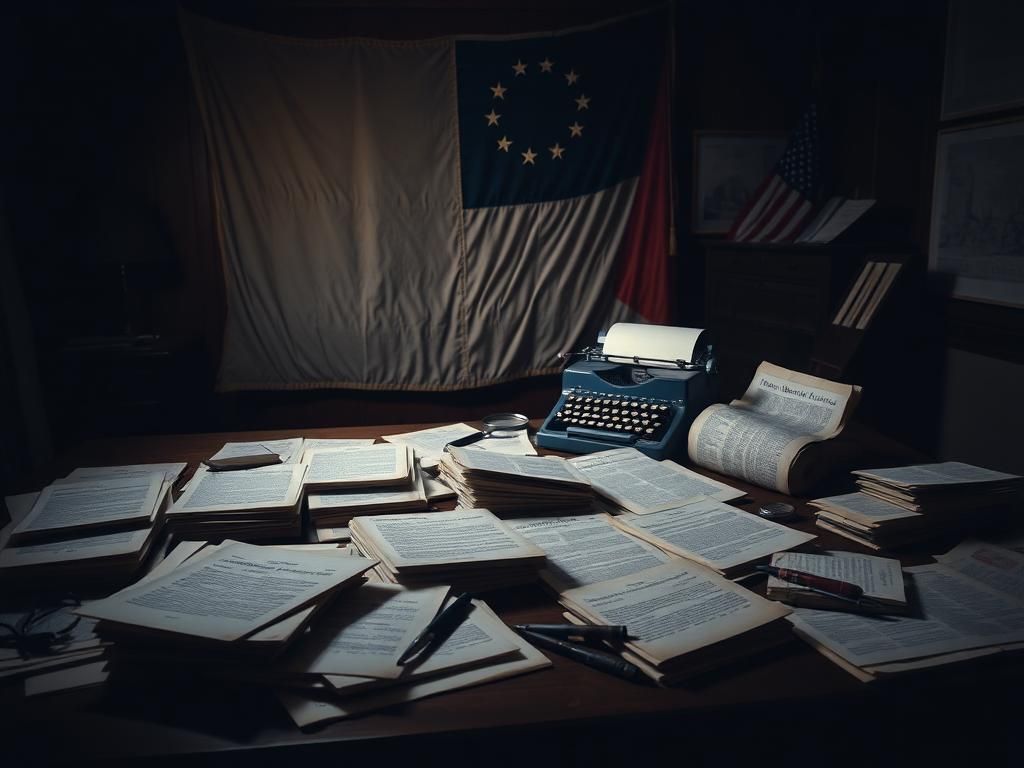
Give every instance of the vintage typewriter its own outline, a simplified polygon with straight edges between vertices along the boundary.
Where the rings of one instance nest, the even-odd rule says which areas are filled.
[[[570,355],[579,358],[564,370],[561,395],[537,434],[537,444],[546,448],[575,453],[585,453],[631,446],[656,459],[668,458],[684,452],[689,426],[697,415],[714,401],[715,362],[712,348],[701,330],[619,323],[613,326],[607,335],[598,339],[598,345]],[[638,347],[632,355],[623,354],[623,343]],[[665,352],[685,351],[686,357],[673,357]],[[653,351],[666,357],[650,356]]]

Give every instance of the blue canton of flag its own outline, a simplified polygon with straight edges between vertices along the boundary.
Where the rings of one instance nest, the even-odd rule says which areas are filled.
[[[812,104],[804,113],[783,154],[770,176],[763,182],[733,223],[727,239],[738,241],[760,241],[787,242],[793,240],[811,214],[814,200],[819,192],[821,168],[818,125],[816,106]]]
[[[658,14],[645,14],[608,27],[549,36],[509,40],[457,41],[456,48],[463,207],[476,208],[565,199],[595,192],[639,174],[646,147],[654,97],[664,53],[657,25],[664,18]]]

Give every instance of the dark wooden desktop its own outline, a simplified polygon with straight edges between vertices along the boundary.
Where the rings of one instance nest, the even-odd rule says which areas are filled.
[[[1009,763],[1024,666],[1008,658],[874,684],[862,684],[795,638],[792,644],[672,690],[631,684],[554,655],[551,669],[430,698],[305,732],[298,730],[268,689],[189,679],[135,678],[84,691],[23,699],[16,684],[1,688],[0,751],[6,765],[115,760],[219,765],[314,764],[370,760],[390,766],[400,759],[430,765],[624,764],[663,758],[681,764],[826,760],[832,764],[945,764],[961,758],[976,766]],[[295,431],[99,439],[61,457],[44,482],[81,465],[188,460],[189,471],[229,440],[292,436]],[[561,621],[557,603],[539,586],[493,593],[484,597],[507,623]],[[711,475],[747,491],[754,502],[792,501],[800,513],[794,527],[818,533],[820,548],[857,549],[852,543],[817,530],[804,503],[728,478]],[[421,428],[427,425],[300,430],[309,437],[374,437]],[[904,554],[905,565],[930,562],[929,554],[943,551],[956,541]],[[881,457],[899,449],[873,437]]]

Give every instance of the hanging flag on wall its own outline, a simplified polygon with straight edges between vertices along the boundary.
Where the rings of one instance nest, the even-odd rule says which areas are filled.
[[[561,370],[557,355],[615,315],[665,322],[669,319],[670,189],[667,11],[660,10],[578,30],[531,36],[388,41],[367,39],[313,40],[277,37],[228,27],[182,12],[182,22],[211,158],[228,305],[220,380],[221,389],[331,387],[438,390],[467,388]]]
[[[769,176],[762,183],[747,204],[737,216],[727,236],[728,240],[758,242],[790,242],[799,234],[812,213],[813,206],[820,191],[821,173],[820,148],[816,105],[812,104],[805,111],[782,156]]]

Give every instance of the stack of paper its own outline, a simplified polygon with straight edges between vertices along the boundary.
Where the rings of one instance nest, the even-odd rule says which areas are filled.
[[[559,457],[519,457],[451,447],[441,460],[441,476],[455,491],[460,505],[469,508],[485,508],[500,516],[556,514],[588,514],[594,511],[594,491],[588,479],[570,463]]]
[[[607,450],[574,458],[568,461],[589,480],[598,495],[598,502],[610,514],[632,513],[642,515],[679,507],[691,501],[713,499],[724,502],[744,497],[745,492],[687,469],[670,460],[656,461],[633,447]]]
[[[948,532],[971,532],[1004,520],[1024,496],[1024,478],[956,462],[854,471],[860,492],[812,500],[810,504],[816,508],[817,525],[875,549],[903,546]]]
[[[375,564],[372,560],[307,548],[262,547],[236,542],[226,542],[218,547],[207,547],[175,567],[166,568],[109,597],[80,606],[76,613],[100,620],[95,630],[102,637],[113,638],[127,646],[147,646],[162,652],[191,647],[197,651],[223,653],[227,656],[265,656],[278,654],[304,629],[310,618],[344,587],[361,581],[360,576]]]
[[[399,587],[369,584],[359,590],[378,605],[367,608],[362,620],[352,623],[341,614],[324,617],[288,656],[287,663],[294,676],[278,682],[278,697],[299,728],[362,714],[374,710],[550,667],[551,663],[503,623],[484,602],[473,600],[473,609],[460,626],[423,660],[398,668],[394,663],[407,637],[415,636],[415,626],[424,618],[418,610],[395,610],[409,602],[411,592],[387,592]],[[305,680],[295,679],[296,669],[305,673]],[[312,668],[323,670],[322,674],[308,674]]]
[[[787,641],[793,635],[783,618],[790,612],[788,608],[760,597],[695,563],[677,560],[642,572],[570,590],[562,594],[562,602],[578,620],[590,624],[627,626],[630,637],[622,653],[623,657],[639,667],[659,684],[669,685],[717,668]]]
[[[871,614],[892,614],[907,613],[908,606],[900,560],[840,551],[829,551],[821,554],[787,552],[772,556],[771,565],[854,584],[862,588],[866,601],[855,602],[824,594],[802,585],[769,576],[766,593],[769,598],[779,600],[788,604],[803,607]]]
[[[319,491],[374,487],[409,487],[414,479],[414,462],[412,450],[404,445],[380,444],[367,446],[340,448],[321,448],[304,452],[304,461],[308,467],[304,480],[305,491]]]
[[[545,552],[546,560],[539,577],[556,593],[560,594],[568,590],[640,572],[676,559],[676,557],[618,528],[611,517],[603,512],[589,515],[517,518],[504,521],[508,526]]]
[[[342,538],[337,535],[327,532],[339,528],[346,528],[353,516],[372,514],[390,514],[422,510],[426,510],[429,506],[424,486],[422,471],[412,462],[413,474],[411,480],[397,486],[380,487],[361,489],[312,492],[307,495],[310,520],[319,541]],[[349,538],[346,530],[344,538]]]
[[[307,467],[302,463],[274,465],[250,470],[212,471],[200,465],[179,499],[168,511],[167,518],[173,534],[180,539],[214,540],[224,538],[248,541],[273,538],[296,537],[301,533],[302,482]]]
[[[1024,555],[995,545],[969,541],[938,559],[940,563],[904,569],[910,585],[911,615],[877,617],[796,607],[789,618],[797,634],[835,663],[863,681],[971,660],[1024,648]]]
[[[349,526],[353,543],[367,556],[380,561],[379,574],[386,581],[411,586],[434,584],[448,584],[458,591],[475,592],[534,581],[545,558],[544,552],[485,509],[458,509],[446,512],[355,517]]]
[[[666,551],[699,563],[731,578],[750,571],[756,563],[765,562],[772,554],[794,548],[813,540],[815,536],[762,518],[754,514],[712,499],[706,499],[691,502],[680,507],[644,515],[623,515],[614,518],[614,522],[625,531],[645,540]]]
[[[92,583],[122,584],[135,573],[145,559],[162,526],[170,499],[170,484],[162,471],[104,475],[91,479],[59,480],[40,492],[7,499],[12,520],[0,536],[0,577],[12,585],[37,589],[44,584],[80,589],[82,580]]]
[[[232,459],[267,454],[277,454],[282,464],[300,463],[302,455],[304,440],[300,437],[282,439],[257,441],[227,442],[218,452],[211,456],[210,460]]]

